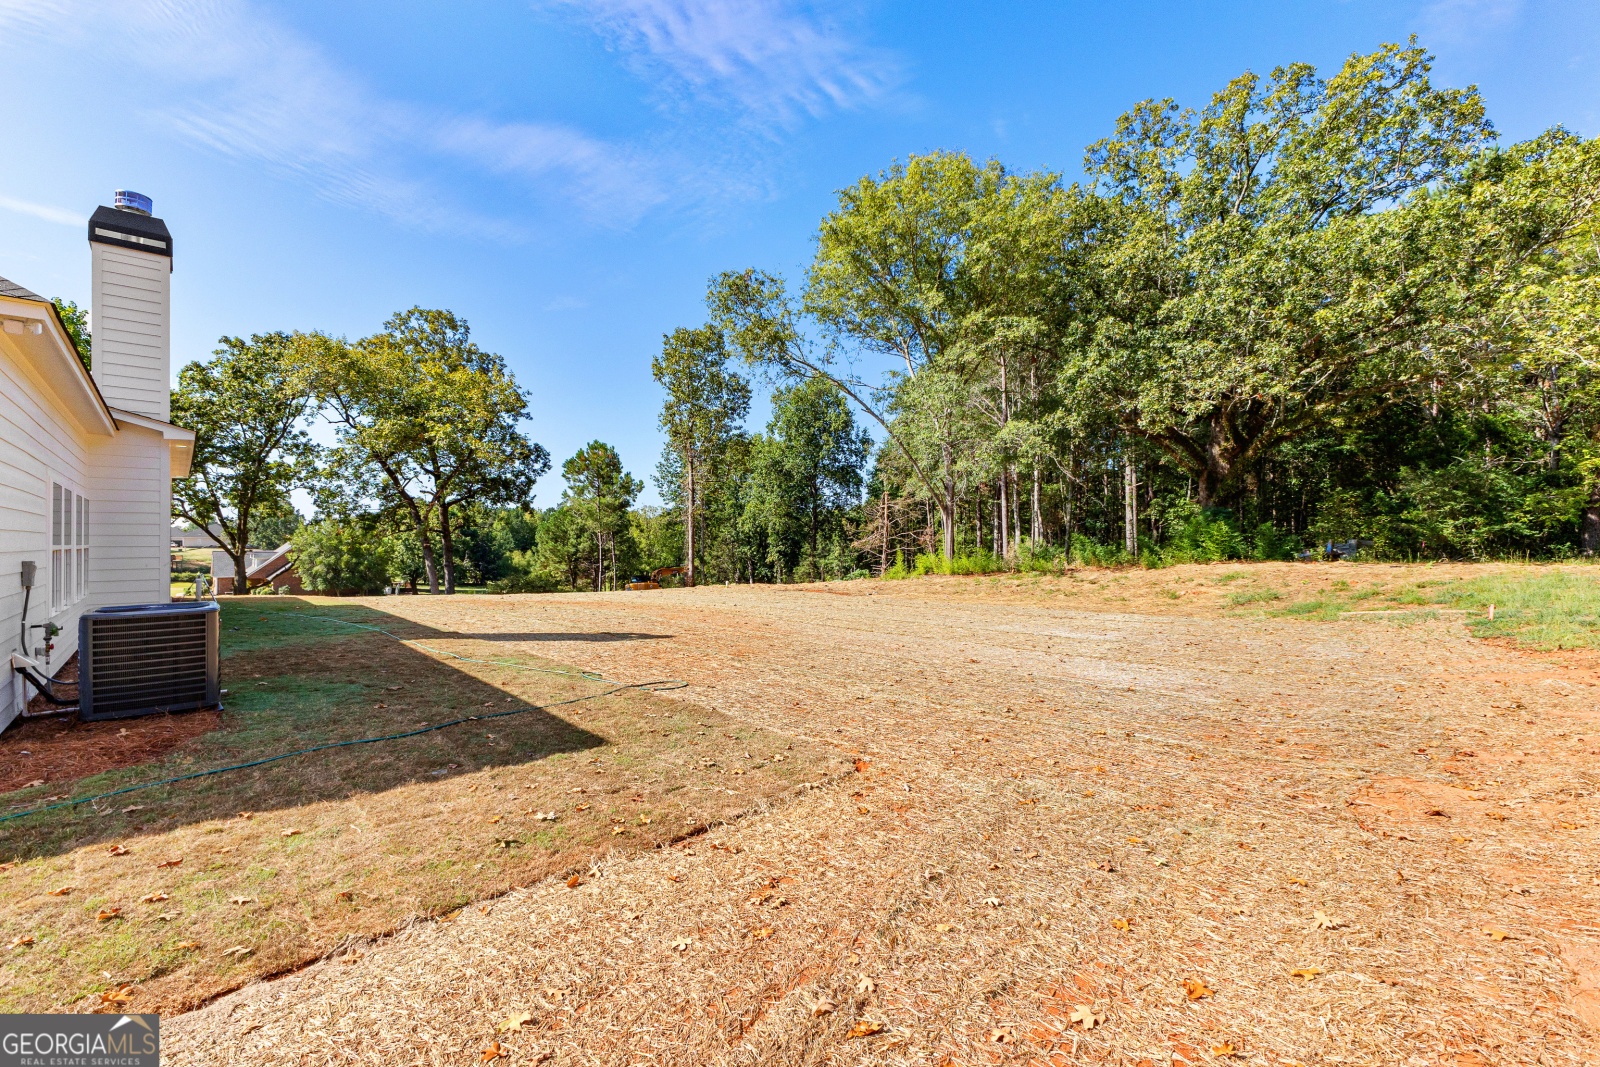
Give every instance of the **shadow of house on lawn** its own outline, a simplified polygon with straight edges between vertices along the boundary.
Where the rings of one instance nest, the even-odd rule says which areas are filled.
[[[199,822],[350,798],[496,766],[527,764],[603,746],[608,740],[543,707],[603,694],[616,687],[545,662],[521,660],[540,671],[528,671],[498,663],[470,663],[434,655],[396,639],[445,643],[469,636],[438,631],[364,606],[309,604],[296,598],[242,599],[224,602],[222,645],[226,709],[217,729],[178,745],[164,759],[0,795],[0,817],[40,806],[46,797],[79,798],[214,768],[254,762],[317,746],[372,737],[390,739],[309,753],[0,822],[0,860],[23,860]],[[0,758],[16,757],[17,741],[0,735]],[[394,634],[338,624],[337,618]],[[648,699],[628,692],[611,699]]]
[[[604,643],[670,639],[675,635],[635,632],[593,632],[589,633],[553,632],[519,633],[491,632],[492,633],[452,634],[454,638],[500,642],[581,642]]]

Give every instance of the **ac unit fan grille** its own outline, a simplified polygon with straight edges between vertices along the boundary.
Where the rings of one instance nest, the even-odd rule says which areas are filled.
[[[186,617],[95,617],[90,619],[94,711],[97,717],[144,710],[181,710],[204,706],[212,701],[209,688],[207,618],[195,615]]]

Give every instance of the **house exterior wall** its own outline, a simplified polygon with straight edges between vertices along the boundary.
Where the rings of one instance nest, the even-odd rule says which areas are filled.
[[[170,277],[172,260],[168,257],[100,243],[91,243],[92,267],[92,374],[107,404],[166,422],[170,417]]]
[[[170,459],[167,445],[159,432],[123,424],[114,436],[92,433],[72,419],[18,347],[0,333],[0,650],[28,655],[44,643],[41,631],[33,631],[24,645],[20,573],[23,560],[35,561],[39,573],[28,604],[28,623],[53,622],[62,628],[48,666],[55,671],[76,651],[78,617],[84,610],[104,605],[161,602],[169,598]],[[86,548],[88,560],[82,597],[56,609],[52,603],[52,486],[59,483],[88,500]],[[0,729],[20,712],[26,697],[20,677],[13,674],[0,689]]]

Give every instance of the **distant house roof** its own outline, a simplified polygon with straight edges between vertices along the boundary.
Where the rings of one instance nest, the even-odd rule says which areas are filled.
[[[28,300],[43,303],[49,303],[46,299],[3,277],[0,277],[0,295],[17,299]]]

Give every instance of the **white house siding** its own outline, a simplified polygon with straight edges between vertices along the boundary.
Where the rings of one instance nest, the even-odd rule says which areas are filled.
[[[21,353],[0,335],[0,649],[30,654],[40,635],[33,633],[25,649],[20,631],[23,596],[20,580],[21,562],[32,559],[38,566],[38,578],[29,601],[28,622],[54,621],[64,629],[51,666],[65,662],[76,642],[76,619],[82,603],[52,618],[50,579],[51,568],[50,513],[52,481],[68,482],[88,493],[83,430],[57,422],[59,406],[21,358]],[[10,684],[0,688],[0,724],[7,723],[19,712],[24,698],[22,681],[13,674]],[[90,518],[96,518],[91,495]]]
[[[91,243],[93,288],[92,297],[92,333],[94,377],[107,404],[166,422],[170,416],[169,380],[170,376],[170,258],[98,243]]]
[[[53,622],[63,628],[50,659],[51,670],[61,667],[77,648],[77,619],[85,609],[102,605],[163,602],[169,598],[169,546],[166,539],[171,494],[167,445],[159,432],[123,424],[115,436],[92,435],[70,420],[6,335],[0,333],[0,652],[31,655],[33,646],[44,643],[36,630],[24,648],[20,627],[23,598],[20,580],[21,562],[32,559],[39,571],[28,607],[29,623]],[[51,611],[51,508],[53,483],[64,483],[89,501],[88,568],[83,598],[59,611]],[[26,697],[20,677],[12,674],[9,684],[0,685],[0,729],[19,713]]]

